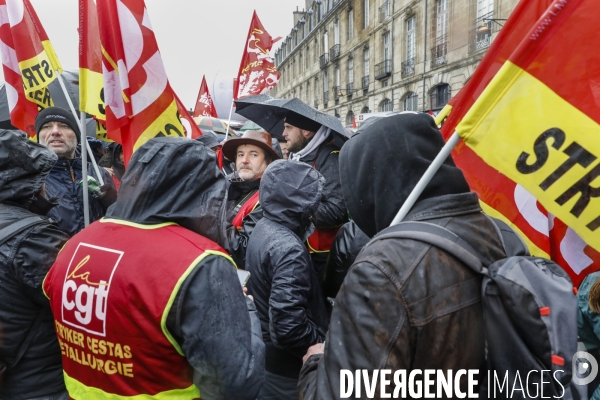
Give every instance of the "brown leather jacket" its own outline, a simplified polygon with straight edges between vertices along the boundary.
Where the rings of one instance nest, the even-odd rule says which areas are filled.
[[[393,371],[404,369],[409,373],[414,369],[439,369],[443,370],[476,369],[484,367],[484,334],[483,317],[480,302],[481,277],[448,253],[424,243],[408,239],[386,239],[374,242],[364,248],[349,271],[337,297],[331,318],[330,329],[327,335],[324,355],[313,355],[302,368],[298,387],[300,399],[340,399],[340,369],[367,369],[370,374],[376,369],[389,369]],[[502,243],[489,219],[483,215],[475,193],[462,193],[430,198],[416,204],[405,220],[424,221],[444,226],[456,234],[481,253],[481,257],[490,262],[505,257]],[[392,381],[386,393],[392,393],[395,386],[392,377]],[[465,375],[460,388],[466,390],[467,383]],[[381,394],[378,380],[376,399]]]

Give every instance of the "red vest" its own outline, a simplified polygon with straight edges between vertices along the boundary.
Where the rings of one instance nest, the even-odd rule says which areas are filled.
[[[180,348],[166,327],[167,316],[181,284],[203,257],[213,254],[229,257],[217,244],[176,224],[142,225],[116,220],[104,219],[94,223],[75,236],[65,245],[44,281],[43,288],[50,301],[55,320],[55,326],[61,348],[66,387],[72,399],[117,399],[123,396],[147,395],[168,399],[200,399],[199,389],[192,383],[193,368],[189,365]]]
[[[239,232],[242,229],[243,219],[254,210],[256,206],[259,202],[259,191],[257,191],[243,204],[234,218],[231,224],[236,227]]]

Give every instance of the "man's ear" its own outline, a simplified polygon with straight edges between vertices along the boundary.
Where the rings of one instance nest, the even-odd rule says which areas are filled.
[[[308,130],[304,130],[300,129],[301,133],[306,139],[308,139],[312,138],[315,134],[316,133]]]

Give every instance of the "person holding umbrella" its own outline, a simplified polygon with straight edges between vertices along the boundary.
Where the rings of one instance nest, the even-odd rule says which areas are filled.
[[[308,238],[307,243],[314,264],[319,276],[323,277],[326,263],[332,243],[340,226],[347,221],[347,211],[342,195],[339,172],[338,159],[340,149],[333,141],[334,134],[330,128],[314,120],[293,111],[288,111],[285,118],[283,136],[286,140],[290,159],[307,163],[320,172],[325,179],[325,185],[323,191],[323,197],[316,212],[312,218],[316,228],[314,233]]]

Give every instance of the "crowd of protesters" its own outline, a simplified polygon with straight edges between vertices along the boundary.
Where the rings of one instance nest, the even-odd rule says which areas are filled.
[[[243,136],[220,142],[211,131],[196,140],[181,138],[154,138],[136,150],[125,169],[121,146],[113,143],[105,153],[97,153],[101,177],[88,162],[90,226],[84,227],[82,168],[77,121],[67,111],[51,106],[36,118],[37,144],[17,131],[0,130],[0,399],[116,399],[120,398],[235,399],[340,399],[340,370],[454,370],[482,368],[486,358],[484,323],[480,302],[481,276],[443,250],[413,239],[370,240],[390,226],[395,215],[445,143],[433,119],[428,114],[404,113],[369,120],[340,148],[333,140],[334,131],[307,117],[291,111],[285,116],[283,138],[278,141],[265,131],[246,131]],[[502,234],[485,215],[459,168],[448,157],[404,220],[443,226],[470,245],[486,263],[527,252],[524,246],[510,249],[507,243],[521,243],[516,233],[506,229]],[[600,286],[590,274],[579,294],[580,339],[591,349],[600,349]],[[236,268],[251,272],[245,287],[241,287]]]

